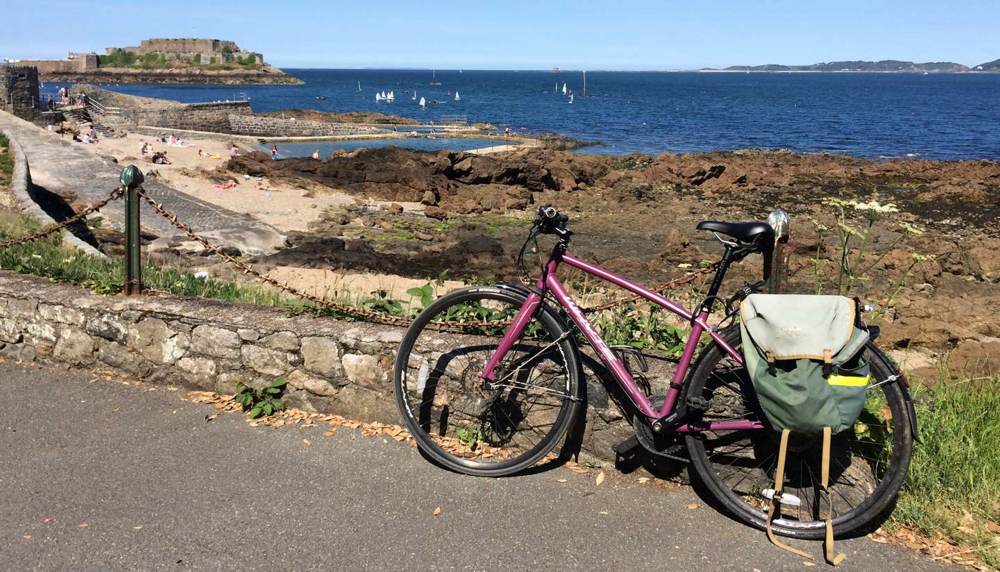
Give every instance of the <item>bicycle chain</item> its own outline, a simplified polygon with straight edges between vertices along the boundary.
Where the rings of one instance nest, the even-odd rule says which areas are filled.
[[[125,189],[120,187],[112,191],[108,197],[70,217],[61,222],[42,229],[33,233],[16,238],[3,241],[0,241],[0,248],[5,248],[18,245],[23,244],[46,237],[79,221],[91,214],[99,210],[111,202],[124,196]]]

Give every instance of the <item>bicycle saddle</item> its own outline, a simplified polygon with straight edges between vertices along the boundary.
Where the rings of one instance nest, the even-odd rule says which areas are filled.
[[[769,236],[773,241],[773,230],[771,226],[765,222],[731,222],[709,221],[702,221],[695,227],[699,230],[706,230],[715,232],[729,236],[743,242],[754,242],[760,238]]]

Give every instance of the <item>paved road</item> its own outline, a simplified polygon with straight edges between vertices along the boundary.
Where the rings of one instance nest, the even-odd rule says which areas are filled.
[[[364,436],[343,427],[332,437],[322,436],[323,428],[252,428],[236,413],[205,421],[214,408],[183,401],[163,387],[131,386],[95,379],[90,373],[0,362],[0,391],[4,397],[0,422],[0,541],[3,570],[87,570],[132,569],[178,570],[263,569],[466,569],[803,570],[803,560],[770,546],[762,533],[745,528],[706,508],[689,488],[666,489],[638,484],[634,478],[611,476],[601,486],[564,468],[514,478],[490,479],[459,476],[434,467],[407,445]],[[944,568],[904,549],[859,538],[839,545],[849,554],[845,570],[940,570]],[[819,557],[820,545],[810,544],[806,548]]]
[[[70,198],[81,204],[93,204],[105,198],[119,184],[118,177],[122,167],[91,153],[84,145],[72,142],[0,110],[0,129],[9,130],[24,149],[28,162],[33,184],[64,198]],[[269,253],[284,244],[284,236],[272,227],[252,218],[211,204],[151,179],[143,185],[148,193],[196,231],[250,254]],[[177,234],[178,230],[146,206],[142,204],[142,227],[159,236],[165,237]],[[102,209],[102,214],[116,229],[124,229],[124,201],[117,201]],[[140,166],[145,173],[154,165]]]

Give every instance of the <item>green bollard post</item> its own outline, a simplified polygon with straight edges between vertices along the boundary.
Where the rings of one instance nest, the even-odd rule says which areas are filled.
[[[120,181],[126,190],[125,200],[126,204],[126,237],[125,294],[129,296],[140,295],[142,290],[141,271],[140,202],[138,191],[144,179],[142,172],[135,165],[130,165],[122,170],[120,177]]]

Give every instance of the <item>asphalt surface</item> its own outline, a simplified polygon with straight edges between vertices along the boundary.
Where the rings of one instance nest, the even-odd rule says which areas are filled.
[[[132,386],[96,378],[90,372],[0,362],[0,570],[28,570],[431,569],[803,570],[805,560],[770,546],[763,533],[743,526],[707,507],[690,488],[641,485],[634,476],[619,476],[610,470],[604,484],[562,468],[506,479],[474,478],[451,473],[431,465],[409,446],[342,427],[332,436],[323,436],[324,428],[253,428],[234,412],[207,421],[213,407],[189,402],[161,386]],[[842,570],[942,570],[946,568],[906,549],[862,538],[838,543],[849,556]],[[821,558],[820,543],[794,543]]]

